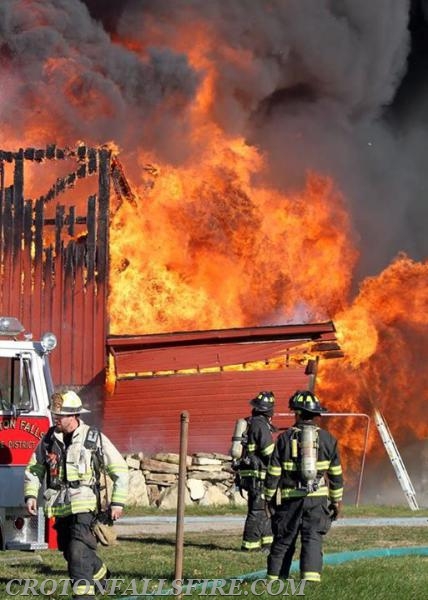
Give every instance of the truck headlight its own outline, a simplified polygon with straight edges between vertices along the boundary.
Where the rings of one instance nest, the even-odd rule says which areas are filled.
[[[43,349],[44,352],[47,353],[51,352],[57,345],[57,339],[55,335],[51,332],[46,332],[42,337],[41,341],[41,345]]]

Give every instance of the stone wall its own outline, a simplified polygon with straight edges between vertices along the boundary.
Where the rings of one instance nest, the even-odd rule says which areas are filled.
[[[177,507],[179,461],[179,455],[171,453],[159,453],[152,456],[147,456],[141,453],[124,456],[129,468],[130,482],[128,506],[154,506],[160,509],[172,509]],[[187,457],[187,472],[185,496],[186,505],[198,505],[202,506],[246,504],[246,500],[235,490],[234,481],[234,473],[231,466],[231,456],[215,453],[196,453]]]

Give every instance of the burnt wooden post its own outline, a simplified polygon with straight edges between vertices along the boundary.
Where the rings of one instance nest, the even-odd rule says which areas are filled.
[[[318,356],[314,359],[310,359],[306,365],[305,374],[309,375],[308,389],[313,393],[315,392],[316,377],[317,375],[319,358]]]
[[[96,285],[94,323],[98,323],[98,330],[93,335],[93,353],[94,357],[104,356],[104,366],[105,368],[107,357],[105,343],[109,327],[108,323],[107,308],[108,281],[109,241],[109,213],[110,191],[110,168],[111,152],[106,148],[101,148],[98,153],[99,166],[98,167],[99,182],[98,191],[98,210],[96,244],[95,250],[96,256]],[[105,370],[102,375],[103,382],[105,377]]]

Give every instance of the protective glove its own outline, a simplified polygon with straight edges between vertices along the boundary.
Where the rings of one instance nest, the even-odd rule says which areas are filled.
[[[92,530],[98,542],[105,546],[111,546],[117,544],[117,534],[112,524],[104,523],[96,520],[92,526]]]
[[[273,514],[273,513],[270,506],[268,501],[265,501],[264,506],[264,511],[267,518],[272,518]]]
[[[98,542],[105,546],[117,545],[117,535],[116,530],[113,525],[113,520],[109,511],[110,510],[99,512],[92,525],[92,531],[96,538]]]
[[[333,521],[337,520],[341,513],[342,507],[342,501],[338,501],[340,502],[332,502],[330,503],[328,508],[330,513],[331,520]]]
[[[268,518],[272,518],[275,513],[276,507],[276,498],[275,496],[269,500],[265,500],[265,505],[264,507],[265,513]]]

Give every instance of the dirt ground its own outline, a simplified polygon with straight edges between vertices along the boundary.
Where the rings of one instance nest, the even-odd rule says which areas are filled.
[[[123,517],[115,526],[120,537],[132,536],[142,534],[174,534],[176,530],[176,516],[152,516],[150,517]],[[239,533],[243,531],[245,516],[204,516],[192,517],[184,517],[184,531],[189,532],[216,532],[226,531],[230,533]],[[343,518],[333,523],[333,527],[352,526],[386,526],[390,525],[399,526],[411,526],[428,527],[428,517],[393,517],[395,518]]]
[[[131,536],[141,534],[174,534],[176,530],[176,519],[173,515],[169,517],[163,516],[157,517],[135,517],[123,518],[115,524],[118,536],[123,537]],[[184,528],[186,532],[193,532],[226,531],[240,533],[243,529],[245,517],[223,516],[208,516],[206,517],[185,517],[184,524]]]

